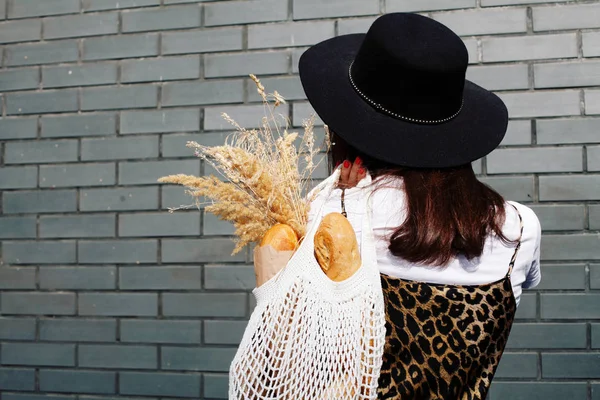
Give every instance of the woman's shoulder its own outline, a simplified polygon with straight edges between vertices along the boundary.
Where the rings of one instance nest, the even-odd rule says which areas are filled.
[[[508,224],[510,218],[518,223],[520,217],[523,224],[523,240],[532,240],[530,239],[538,240],[541,235],[541,227],[539,219],[532,208],[518,202],[508,200],[510,201],[506,201],[507,206],[505,208],[506,210],[507,220],[506,224]]]

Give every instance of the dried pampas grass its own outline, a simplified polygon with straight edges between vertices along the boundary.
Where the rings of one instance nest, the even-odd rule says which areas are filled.
[[[300,239],[305,235],[310,200],[303,196],[313,171],[319,165],[314,163],[315,155],[329,147],[329,142],[325,143],[325,149],[315,147],[313,129],[314,117],[303,122],[303,135],[288,131],[288,119],[276,113],[278,106],[285,103],[284,98],[276,91],[268,95],[257,76],[250,75],[262,98],[265,111],[260,128],[248,130],[242,127],[226,114],[221,114],[236,130],[222,146],[205,146],[195,142],[188,142],[186,146],[195,150],[195,154],[221,174],[224,180],[211,175],[200,177],[179,174],[160,178],[158,182],[184,185],[195,199],[198,207],[205,206],[199,199],[203,197],[211,200],[204,210],[217,215],[221,220],[231,221],[235,227],[236,245],[233,255],[250,243],[260,241],[268,229],[278,222],[290,225]]]

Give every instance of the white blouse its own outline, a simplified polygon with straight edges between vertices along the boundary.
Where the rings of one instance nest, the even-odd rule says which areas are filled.
[[[389,241],[386,237],[402,224],[405,218],[405,196],[401,178],[390,177],[379,180],[380,187],[371,194],[372,214],[371,220],[377,246],[378,267],[381,273],[400,279],[442,284],[475,285],[494,282],[506,276],[515,247],[511,244],[506,245],[498,238],[492,235],[487,238],[482,256],[470,261],[460,255],[445,267],[416,265],[393,255],[388,249]],[[515,298],[518,306],[523,288],[534,288],[541,280],[540,265],[539,261],[540,253],[541,228],[538,218],[530,208],[516,202],[511,201],[506,203],[506,220],[502,230],[508,239],[518,239],[520,226],[517,212],[510,204],[514,205],[522,216],[524,228],[519,252],[511,276],[511,282]],[[361,201],[361,193],[365,188],[366,184],[364,179],[354,188],[345,190],[345,206],[348,218],[354,228],[360,245],[361,219],[366,211]],[[324,192],[319,193],[312,202],[309,214],[309,223],[311,223],[320,206],[324,206],[323,215],[333,212],[341,212],[341,190],[336,188],[328,198]]]

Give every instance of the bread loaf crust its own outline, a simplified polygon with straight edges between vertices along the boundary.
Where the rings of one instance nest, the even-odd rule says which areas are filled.
[[[324,273],[332,280],[338,282],[342,281],[352,276],[361,267],[361,259],[355,232],[352,226],[349,222],[346,217],[339,213],[330,213],[325,216],[321,222],[314,237],[315,256]]]

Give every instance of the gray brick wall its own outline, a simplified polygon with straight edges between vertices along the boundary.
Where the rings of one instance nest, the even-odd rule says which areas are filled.
[[[469,79],[495,91],[507,102],[512,118],[506,138],[498,150],[474,164],[482,179],[508,198],[531,205],[540,217],[544,233],[542,252],[543,283],[535,290],[524,293],[507,351],[489,396],[491,400],[600,400],[600,147],[600,0],[359,0],[0,0],[0,243],[0,400],[226,399],[228,367],[253,306],[254,277],[248,250],[232,257],[231,226],[194,209],[171,214],[166,209],[191,202],[180,187],[160,187],[155,180],[163,174],[211,172],[184,145],[188,139],[211,145],[221,143],[231,128],[219,118],[224,110],[245,126],[256,126],[261,109],[248,73],[258,74],[270,90],[277,89],[292,101],[284,111],[297,127],[311,111],[299,84],[296,62],[306,47],[330,36],[364,31],[379,13],[399,11],[422,12],[451,27],[462,36],[469,51]]]

